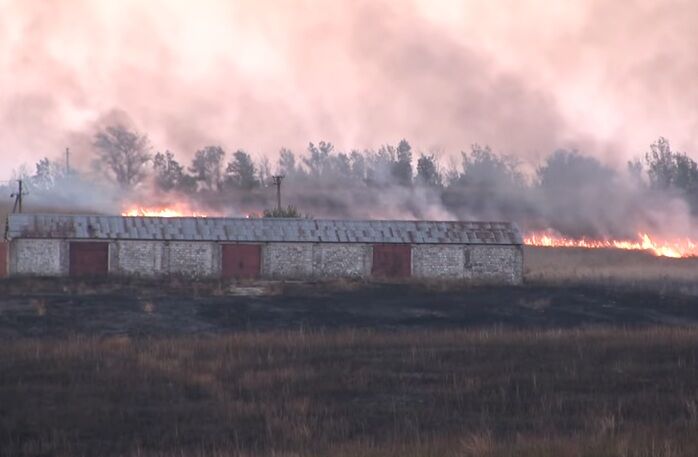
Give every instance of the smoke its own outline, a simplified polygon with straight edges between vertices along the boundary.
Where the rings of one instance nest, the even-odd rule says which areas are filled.
[[[274,163],[280,146],[303,151],[309,139],[327,139],[342,151],[376,149],[385,142],[408,137],[417,152],[437,152],[443,164],[460,162],[459,152],[476,141],[519,160],[530,181],[555,148],[576,149],[596,159],[601,168],[578,168],[570,191],[527,186],[525,191],[506,180],[478,189],[466,186],[443,193],[423,186],[407,188],[389,183],[378,189],[328,183],[319,190],[288,178],[286,191],[290,202],[318,217],[512,219],[534,228],[555,228],[569,234],[621,234],[639,229],[680,233],[690,231],[691,212],[682,198],[653,193],[624,173],[625,161],[640,156],[659,135],[670,137],[678,150],[698,150],[698,33],[698,3],[682,0],[573,0],[565,2],[497,0],[340,0],[329,2],[302,0],[201,0],[194,3],[184,0],[65,0],[61,2],[0,0],[0,179],[6,179],[23,163],[32,164],[43,157],[58,158],[69,145],[74,168],[81,170],[80,180],[73,176],[61,195],[33,193],[35,205],[105,212],[119,211],[124,202],[148,199],[166,203],[181,197],[142,189],[132,194],[102,181],[93,173],[94,132],[117,122],[148,134],[156,150],[171,150],[186,164],[196,150],[210,144],[222,144],[230,153],[239,147]],[[268,196],[262,192],[250,197],[195,196],[198,203],[235,216],[269,204]]]
[[[385,139],[407,137],[421,150],[437,150],[452,155],[473,142],[490,144],[493,148],[535,162],[557,147],[578,148],[618,167],[661,134],[672,139],[681,150],[694,150],[698,143],[698,86],[693,82],[698,70],[697,4],[680,0],[631,0],[624,2],[575,0],[554,5],[540,0],[511,1],[341,0],[331,2],[252,0],[225,1],[127,0],[122,1],[68,0],[60,2],[0,0],[0,162],[5,180],[13,167],[71,148],[76,155],[89,155],[89,142],[80,140],[86,131],[90,138],[100,120],[116,109],[130,113],[135,124],[150,134],[156,146],[186,156],[207,143],[243,148],[258,156],[271,154],[283,146],[300,149],[309,138],[327,138],[342,148],[379,146]]]

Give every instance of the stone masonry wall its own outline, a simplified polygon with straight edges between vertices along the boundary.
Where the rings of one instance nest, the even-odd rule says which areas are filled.
[[[351,277],[357,278],[370,276],[372,264],[372,246],[363,244],[313,244],[313,273],[314,277],[327,278]]]
[[[372,249],[370,245],[358,244],[351,244],[291,243],[270,243],[262,246],[262,277],[269,278],[287,278],[291,279],[312,278],[366,277],[370,275],[372,259]]]
[[[476,282],[487,282],[511,284],[521,284],[523,280],[523,250],[521,246],[468,246],[466,249],[466,260],[465,277]]]
[[[434,245],[414,245],[412,252],[413,276],[420,278],[455,279],[462,278],[474,282],[493,282],[511,284],[520,284],[522,280],[523,264],[522,249],[518,246],[492,246]]]
[[[261,275],[265,278],[291,278],[295,279],[312,277],[313,271],[313,244],[307,243],[270,243],[262,246],[262,268]]]
[[[440,279],[465,278],[465,248],[461,245],[414,245],[412,249],[412,271],[414,277],[423,278],[436,278]]]
[[[168,255],[167,243],[160,241],[136,241],[124,240],[112,243],[111,248],[110,256],[112,263],[111,270],[124,275],[153,276],[165,275],[168,271],[167,265]]]
[[[221,270],[220,247],[217,243],[209,242],[181,242],[170,242],[167,254],[169,259],[167,271],[172,274],[179,274],[187,276],[202,277],[208,276],[213,277],[219,276]]]
[[[475,282],[518,284],[522,283],[523,267],[523,251],[521,246],[412,245],[412,276],[416,278],[459,279]],[[262,256],[261,277],[272,279],[333,278],[344,277],[371,277],[373,249],[369,244],[335,243],[331,244],[313,243],[262,243]],[[214,242],[195,242],[133,241],[122,240],[110,242],[110,272],[118,274],[152,276],[175,274],[203,277],[219,277],[221,273],[221,246]],[[63,240],[17,239],[10,242],[10,275],[68,276],[68,242]]]
[[[63,240],[23,239],[16,239],[11,242],[10,265],[10,274],[15,275],[56,276],[68,275],[67,246]]]

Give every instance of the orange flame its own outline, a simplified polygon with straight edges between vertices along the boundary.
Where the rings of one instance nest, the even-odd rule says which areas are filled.
[[[204,218],[209,216],[207,214],[192,210],[188,205],[180,203],[168,206],[142,206],[136,205],[129,207],[122,211],[122,216],[137,217],[197,217]]]
[[[527,234],[524,238],[524,244],[532,246],[553,247],[573,247],[594,249],[605,248],[648,251],[657,256],[680,258],[698,256],[698,242],[688,239],[681,239],[663,240],[645,233],[638,233],[637,240],[625,240],[603,239],[597,240],[585,238],[577,239],[569,238],[547,231],[549,232],[535,232]]]

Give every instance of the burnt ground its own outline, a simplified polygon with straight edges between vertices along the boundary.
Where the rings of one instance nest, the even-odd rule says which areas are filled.
[[[200,334],[215,334],[242,330],[370,328],[379,330],[440,329],[491,327],[530,329],[568,328],[594,326],[637,326],[666,325],[691,326],[698,323],[698,296],[693,287],[681,289],[673,286],[651,287],[622,286],[609,284],[555,284],[533,283],[518,287],[466,287],[450,284],[383,284],[367,282],[315,283],[257,283],[234,285],[217,283],[105,281],[29,280],[0,280],[0,339],[12,339],[20,337],[58,337],[74,335],[104,336],[113,335],[146,336],[170,336]]]

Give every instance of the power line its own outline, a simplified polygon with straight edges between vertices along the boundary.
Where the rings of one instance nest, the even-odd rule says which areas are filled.
[[[281,212],[281,183],[285,176],[281,175],[273,175],[272,178],[273,184],[276,185],[277,191],[277,211]]]
[[[28,195],[23,189],[23,180],[19,178],[18,183],[18,191],[10,195],[12,199],[13,197],[15,200],[12,213],[22,213],[23,207],[23,196]]]

